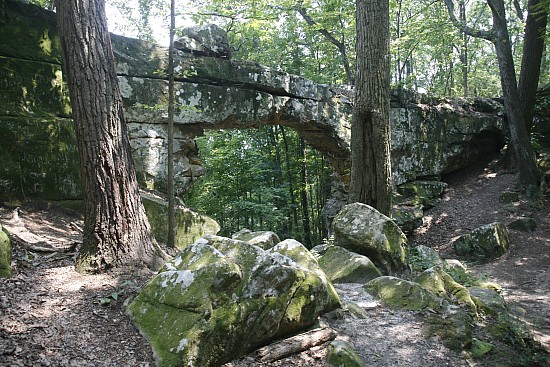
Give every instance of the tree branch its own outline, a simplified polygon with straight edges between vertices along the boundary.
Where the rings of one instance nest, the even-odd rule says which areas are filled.
[[[452,24],[461,31],[469,36],[477,38],[481,38],[489,41],[494,43],[495,37],[494,32],[490,31],[484,31],[472,28],[463,23],[464,22],[459,21],[454,13],[454,0],[444,0],[446,6],[451,20]]]
[[[313,20],[309,15],[305,7],[298,5],[292,7],[299,13],[309,26],[316,27],[317,31],[327,39],[331,43],[336,46],[339,51],[340,52],[348,83],[354,84],[354,77],[350,67],[345,44],[337,39],[327,30],[318,26],[318,23]]]

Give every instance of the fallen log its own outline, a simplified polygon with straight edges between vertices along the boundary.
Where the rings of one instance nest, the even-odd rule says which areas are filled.
[[[333,329],[327,327],[325,328],[320,328],[296,335],[261,348],[256,351],[256,360],[265,363],[273,362],[304,351],[329,341],[333,340],[337,337],[338,333]]]

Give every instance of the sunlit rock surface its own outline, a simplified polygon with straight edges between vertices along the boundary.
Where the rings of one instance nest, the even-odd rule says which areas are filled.
[[[183,47],[176,52],[175,172],[175,189],[180,194],[188,189],[192,182],[205,173],[193,139],[206,129],[245,128],[277,124],[294,128],[311,145],[323,153],[338,174],[345,177],[349,169],[349,145],[353,92],[351,88],[318,84],[299,76],[268,68],[253,62],[230,59],[223,52],[201,53]],[[71,199],[79,196],[81,191],[76,144],[71,122],[68,95],[63,79],[60,45],[56,32],[54,14],[34,6],[11,0],[5,0],[5,22],[0,29],[0,104],[0,131],[3,138],[0,148],[0,157],[3,162],[0,184],[0,197],[39,196],[54,199]],[[391,108],[393,177],[396,185],[419,178],[437,176],[466,166],[488,152],[496,151],[502,147],[506,136],[502,106],[492,99],[434,99],[402,93],[392,96]],[[151,43],[113,35],[113,46],[138,178],[142,187],[164,191],[166,187],[167,125],[167,49]]]
[[[338,215],[334,219],[333,225],[334,229],[334,243],[349,250],[366,256],[385,274],[390,274],[402,271],[406,269],[408,262],[408,251],[407,238],[398,226],[388,217],[382,214],[375,209],[365,204],[357,203],[353,203],[344,206]]]
[[[292,240],[284,241],[268,251],[242,241],[216,236],[207,236],[185,248],[152,279],[130,305],[128,309],[141,331],[152,345],[160,366],[217,366],[236,358],[278,337],[299,331],[315,323],[319,315],[338,307],[340,302],[335,290],[318,265],[312,254],[299,242]]]

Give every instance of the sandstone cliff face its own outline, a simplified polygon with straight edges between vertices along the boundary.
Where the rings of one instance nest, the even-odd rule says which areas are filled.
[[[176,60],[176,84],[175,149],[176,191],[185,192],[195,179],[205,173],[193,138],[207,129],[256,127],[260,125],[279,124],[294,128],[313,146],[326,155],[337,173],[345,178],[349,169],[349,142],[353,92],[349,89],[316,84],[304,78],[264,67],[256,63],[202,55],[178,50]],[[55,19],[51,13],[36,7],[8,0],[5,4],[5,20],[0,29],[0,104],[0,129],[3,139],[0,148],[0,198],[32,195],[55,199],[80,197],[81,188],[78,173],[78,158],[67,91],[63,84],[60,47],[55,28]],[[488,151],[498,150],[504,143],[505,135],[502,106],[493,100],[439,100],[415,97],[394,96],[391,109],[394,181],[396,185],[421,177],[436,176],[466,166]],[[113,35],[113,45],[118,67],[119,80],[126,107],[126,114],[138,177],[142,187],[162,190],[166,187],[167,49],[154,44]]]

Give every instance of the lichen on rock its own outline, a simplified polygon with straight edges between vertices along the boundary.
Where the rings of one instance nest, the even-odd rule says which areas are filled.
[[[334,244],[368,257],[380,270],[386,274],[401,272],[406,269],[408,262],[408,248],[407,239],[405,235],[397,225],[388,217],[382,214],[375,209],[365,204],[359,203],[354,203],[344,206],[334,220],[333,224],[334,230]]]
[[[473,260],[484,261],[497,258],[504,254],[508,248],[510,242],[507,229],[502,223],[496,222],[475,229],[471,232],[460,237],[453,243],[453,247],[458,255],[467,257]]]
[[[326,252],[319,258],[319,264],[324,271],[333,283],[364,283],[383,275],[368,257],[354,253],[340,246],[330,246]]]
[[[162,269],[128,306],[128,311],[153,347],[160,366],[216,366],[236,358],[277,337],[299,331],[315,322],[318,316],[339,306],[339,299],[330,282],[324,275],[312,254],[302,245],[295,241],[284,242],[269,251],[242,241],[211,235],[200,239],[186,248]]]

